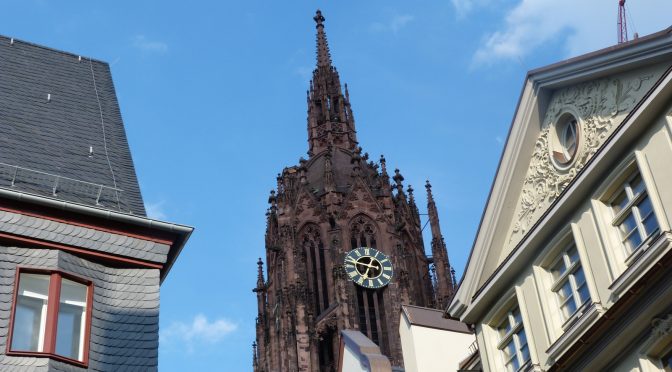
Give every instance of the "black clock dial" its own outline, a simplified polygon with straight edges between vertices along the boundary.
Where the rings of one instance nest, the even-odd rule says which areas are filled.
[[[388,256],[381,252],[373,248],[361,247],[352,250],[346,254],[344,262],[345,269],[347,274],[352,281],[361,286],[367,288],[380,288],[388,285],[393,275],[393,271],[392,264]]]

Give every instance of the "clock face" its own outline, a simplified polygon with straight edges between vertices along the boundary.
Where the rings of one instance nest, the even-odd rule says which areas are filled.
[[[392,264],[388,256],[381,252],[373,248],[363,247],[351,250],[345,257],[344,264],[346,272],[351,280],[362,287],[375,289],[383,287],[389,284],[393,274]]]

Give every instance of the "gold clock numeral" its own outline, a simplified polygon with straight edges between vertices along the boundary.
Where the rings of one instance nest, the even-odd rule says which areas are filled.
[[[379,277],[377,280],[379,285],[381,286],[385,285],[384,284]]]
[[[383,267],[384,271],[392,271],[392,267],[388,266],[385,266]]]
[[[357,274],[356,270],[354,270],[349,272],[348,271],[348,275],[352,278],[353,278],[358,275]]]
[[[360,257],[363,255],[358,251],[360,250],[356,250],[354,251],[357,256]]]
[[[382,276],[382,277],[386,279],[390,279],[391,277],[392,276],[383,273]]]
[[[365,248],[364,250],[364,254],[368,256],[370,255],[370,250],[369,248]]]
[[[357,281],[357,285],[358,284],[362,285],[364,281],[364,278],[360,276]]]
[[[369,279],[368,281],[368,285],[369,287],[373,287],[373,280]]]

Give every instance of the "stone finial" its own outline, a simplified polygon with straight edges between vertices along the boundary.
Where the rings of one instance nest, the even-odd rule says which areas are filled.
[[[395,175],[393,176],[393,180],[394,180],[398,188],[402,188],[400,189],[403,190],[402,182],[404,179],[399,170],[400,169],[395,169]]]
[[[429,180],[426,180],[426,185],[425,185],[427,192],[428,203],[434,203],[434,200],[431,188],[433,188],[432,187]]]
[[[257,292],[258,293],[263,291],[265,286],[265,282],[263,272],[263,262],[261,258],[259,256],[258,262],[257,260],[258,270],[257,285],[255,289],[253,289],[253,292]]]
[[[318,67],[327,67],[331,66],[331,61],[328,44],[324,30],[324,23],[325,19],[320,10],[317,10],[316,14],[313,19],[314,19],[316,23],[317,33],[317,63]]]

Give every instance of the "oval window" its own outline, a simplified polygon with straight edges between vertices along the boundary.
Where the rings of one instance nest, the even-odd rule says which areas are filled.
[[[571,114],[564,114],[555,126],[555,136],[552,147],[552,157],[557,166],[561,168],[567,167],[574,159],[578,151],[579,145],[579,124],[577,119]]]

